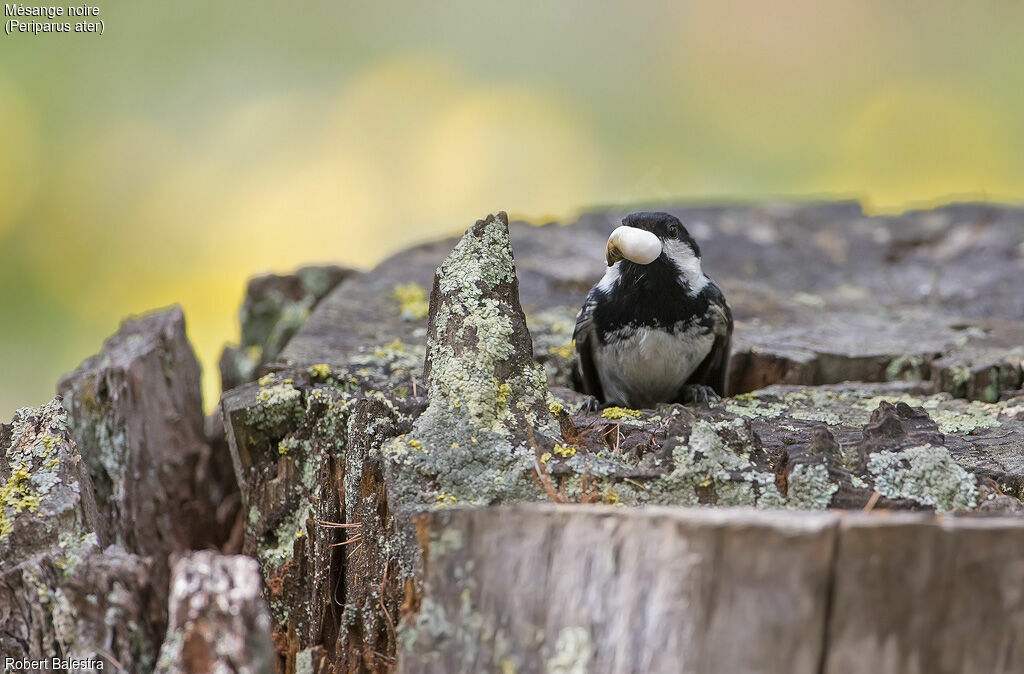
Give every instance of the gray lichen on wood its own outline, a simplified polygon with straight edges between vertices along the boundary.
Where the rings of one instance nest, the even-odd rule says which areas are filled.
[[[431,294],[424,375],[429,404],[407,435],[394,440],[383,449],[387,463],[389,494],[393,509],[421,505],[449,504],[461,500],[479,504],[539,498],[539,492],[530,477],[535,459],[527,436],[553,435],[555,428],[547,403],[545,371],[533,361],[531,338],[518,297],[518,287],[505,213],[479,221],[469,229],[438,269]]]

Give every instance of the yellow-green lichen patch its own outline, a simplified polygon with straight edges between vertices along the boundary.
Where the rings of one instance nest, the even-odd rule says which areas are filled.
[[[548,353],[559,358],[568,359],[572,358],[574,349],[572,342],[566,344],[549,347]]]
[[[33,512],[38,508],[41,498],[32,488],[29,482],[30,472],[27,464],[22,462],[13,467],[12,472],[5,485],[0,488],[0,541],[7,536],[12,528],[11,517],[21,513],[26,510]]]
[[[329,365],[325,363],[313,364],[309,369],[310,375],[315,379],[323,380],[328,378],[331,374],[331,369]]]
[[[405,350],[405,345],[400,338],[395,338],[383,346],[375,350],[374,355],[379,358],[394,356],[403,353]]]
[[[554,454],[560,457],[567,458],[572,456],[576,454],[576,448],[571,446],[567,446],[560,444],[556,444],[553,450]]]
[[[62,460],[72,448],[66,414],[59,400],[54,400],[46,405],[36,408],[21,408],[15,412],[9,446],[3,448],[5,463],[11,472],[0,488],[0,541],[5,539],[14,531],[15,518],[26,513],[39,513],[37,517],[47,518],[69,510],[78,502],[78,484],[64,485],[60,472]]]
[[[610,420],[634,419],[638,419],[643,416],[641,411],[627,408],[613,406],[604,409],[601,413],[602,418]]]
[[[387,385],[392,386],[396,380],[407,376],[414,378],[421,376],[423,363],[426,352],[422,344],[407,344],[397,337],[384,344],[376,347],[361,347],[360,352],[350,357],[348,364],[356,375],[364,380],[369,380],[376,376],[381,376],[387,379]],[[336,372],[331,381],[336,381],[343,377]],[[352,379],[352,383],[358,386],[360,382]]]
[[[420,320],[426,317],[429,311],[428,295],[424,287],[416,283],[412,282],[403,284],[396,284],[392,290],[392,297],[398,303],[401,316],[408,320]]]
[[[300,446],[300,442],[294,438],[290,437],[284,439],[278,443],[278,453],[282,456],[287,457]]]
[[[895,452],[883,451],[872,454],[868,462],[868,470],[874,477],[875,489],[884,496],[896,499],[909,499],[925,505],[933,506],[940,510],[965,510],[975,507],[977,500],[976,478],[958,465],[944,447],[924,445]]]
[[[44,447],[41,452],[42,456],[49,456],[57,447],[61,441],[57,436],[48,433],[44,433],[38,437],[37,441]]]

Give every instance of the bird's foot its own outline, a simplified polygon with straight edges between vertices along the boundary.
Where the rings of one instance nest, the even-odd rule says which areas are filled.
[[[598,412],[602,407],[602,403],[595,397],[588,394],[578,408],[577,413],[581,413],[590,414]]]
[[[684,404],[701,404],[710,406],[721,401],[721,397],[717,393],[711,386],[699,385],[685,385],[681,391],[681,399]]]

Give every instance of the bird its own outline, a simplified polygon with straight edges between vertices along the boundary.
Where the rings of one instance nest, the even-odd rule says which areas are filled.
[[[606,245],[607,268],[602,278],[589,292],[577,316],[573,336],[575,351],[573,375],[577,388],[599,407],[652,408],[659,403],[712,403],[726,396],[733,325],[732,312],[719,286],[704,273],[700,247],[677,217],[665,212],[639,212],[628,215],[610,235]]]

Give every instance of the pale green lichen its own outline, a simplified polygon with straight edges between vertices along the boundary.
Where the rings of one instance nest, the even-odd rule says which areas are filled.
[[[497,285],[514,282],[514,267],[505,223],[493,217],[464,236],[438,270],[437,282],[441,298],[431,318],[430,334],[439,336],[429,342],[430,377],[428,381],[430,404],[417,420],[408,438],[391,440],[382,450],[393,470],[395,477],[391,494],[398,502],[419,503],[430,507],[457,502],[489,503],[538,499],[539,491],[529,476],[533,465],[533,454],[518,435],[527,427],[554,434],[554,425],[548,410],[545,370],[515,351],[515,307],[505,304]]]
[[[500,435],[508,433],[509,414],[517,411],[523,414],[546,401],[546,379],[543,369],[532,363],[526,364],[521,372],[498,382],[494,377],[514,355],[512,316],[506,314],[498,298],[487,296],[497,285],[514,281],[515,275],[506,225],[493,217],[481,228],[476,228],[462,238],[441,266],[438,273],[439,291],[444,298],[437,310],[432,331],[447,338],[430,344],[431,375],[429,384],[431,400],[445,400],[466,410],[471,423],[480,428]],[[464,353],[456,354],[453,345],[457,345]],[[509,405],[515,400],[515,410]]]
[[[700,503],[700,490],[711,490],[718,505],[758,505],[770,507],[782,504],[783,500],[774,483],[774,475],[758,470],[750,460],[746,451],[735,451],[727,445],[718,431],[743,431],[744,427],[742,420],[713,423],[699,419],[693,426],[687,442],[676,445],[672,452],[673,470],[660,481],[650,487],[649,496],[654,503],[693,505]]]
[[[964,385],[970,381],[971,375],[970,368],[965,365],[955,365],[948,368],[947,372],[952,384],[957,386]]]
[[[454,498],[458,501],[485,504],[537,499],[540,494],[529,476],[532,469],[531,453],[527,448],[511,444],[508,437],[475,428],[464,410],[453,408],[446,410],[441,406],[432,404],[417,421],[409,437],[393,439],[381,450],[391,465],[397,469],[390,496],[400,502],[412,503],[419,502],[433,508]],[[440,494],[446,495],[442,502],[437,498]]]
[[[1002,426],[997,417],[999,411],[996,405],[976,401],[972,401],[956,409],[934,409],[929,411],[932,418],[938,425],[941,432],[946,433],[968,433],[975,430]]]
[[[902,402],[910,406],[923,408],[936,423],[942,433],[968,433],[974,430],[1000,426],[998,405],[974,401],[950,400],[946,394],[926,397],[907,395],[873,396],[858,399],[853,405],[865,412],[865,421],[881,402],[895,403]]]
[[[942,388],[957,398],[962,398],[967,397],[968,385],[972,376],[970,368],[965,365],[954,365],[946,369],[941,378]]]
[[[302,504],[289,514],[267,538],[271,538],[265,544],[258,546],[258,553],[261,562],[275,568],[279,567],[292,558],[296,540],[305,536],[306,528],[311,505],[307,502]]]
[[[885,376],[887,381],[921,381],[924,377],[924,369],[925,363],[924,358],[918,355],[904,355],[895,358],[890,361],[886,368]]]
[[[257,393],[255,397],[256,404],[246,409],[246,422],[254,428],[267,433],[274,434],[278,433],[299,419],[304,409],[302,392],[294,387],[291,380],[287,379],[271,385],[264,384]],[[261,384],[265,382],[265,378],[260,380]]]
[[[787,505],[792,508],[818,510],[827,508],[831,502],[832,497],[840,486],[830,480],[826,466],[821,464],[810,465],[800,464],[795,467],[789,477],[789,484],[787,496]]]
[[[778,403],[765,401],[761,401],[753,397],[738,396],[734,398],[727,400],[725,404],[726,410],[730,413],[749,418],[773,418],[778,417],[786,410],[785,406]]]
[[[500,314],[497,299],[483,298],[473,302],[469,315],[458,318],[452,316],[447,304],[438,312],[439,334],[451,320],[456,322],[455,339],[460,342],[470,339],[469,334],[475,335],[476,351],[475,357],[458,357],[449,345],[436,344],[431,349],[431,398],[437,396],[465,407],[473,421],[480,427],[501,433],[505,427],[503,423],[508,412],[508,398],[513,393],[512,381],[496,382],[493,374],[498,364],[507,361],[515,354],[511,341],[513,330],[510,318]]]
[[[596,649],[587,628],[580,626],[569,626],[561,629],[556,639],[552,656],[546,662],[548,674],[587,674],[592,671],[592,662]]]
[[[875,488],[880,494],[889,498],[913,500],[924,505],[933,506],[940,510],[965,510],[975,507],[977,500],[976,478],[958,465],[944,447],[924,445],[895,452],[883,451],[872,454],[868,461],[868,470],[874,476]]]
[[[834,412],[819,408],[815,409],[797,409],[791,411],[790,416],[795,419],[821,422],[828,425],[836,426],[842,424],[842,418]]]

